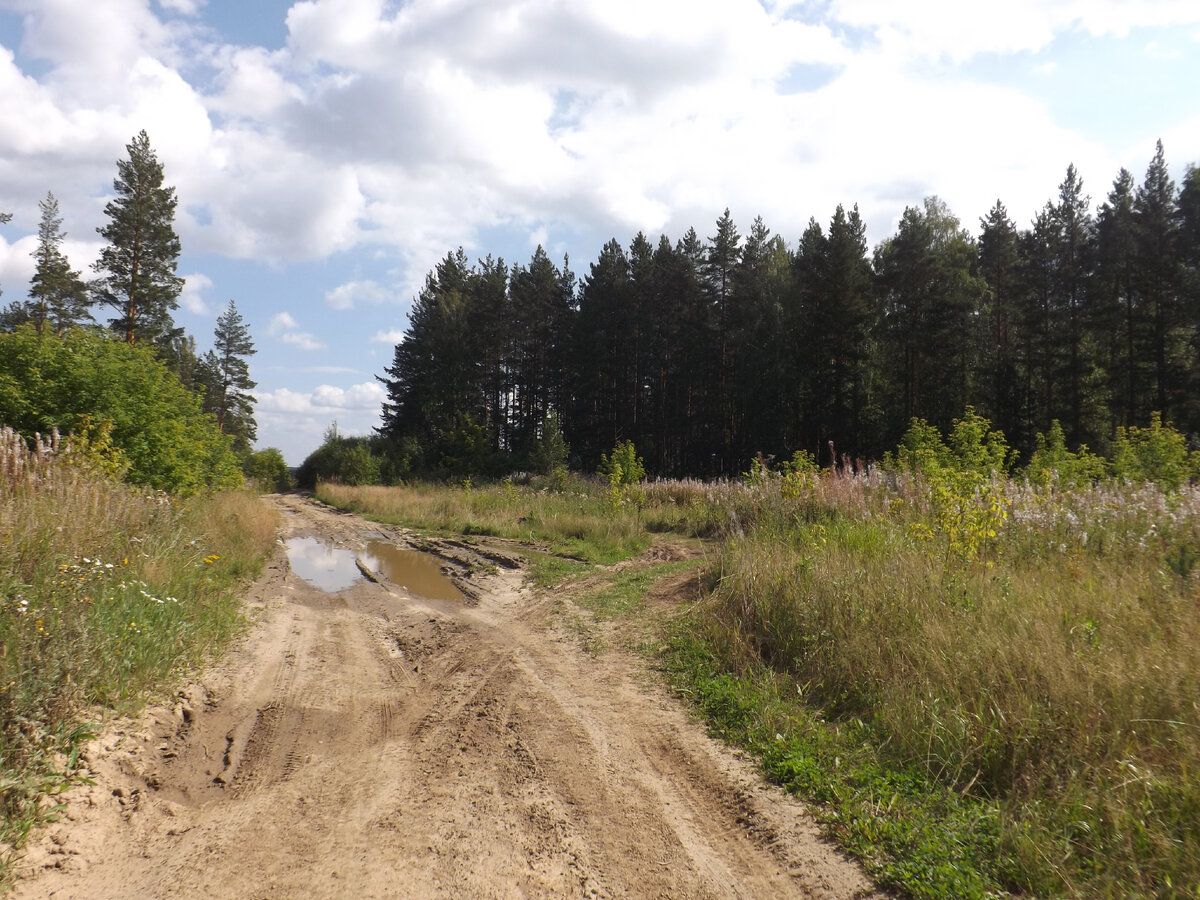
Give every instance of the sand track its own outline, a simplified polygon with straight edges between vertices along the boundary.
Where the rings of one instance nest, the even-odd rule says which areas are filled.
[[[67,898],[663,897],[876,897],[862,872],[823,842],[798,803],[760,782],[748,765],[712,742],[635,658],[617,649],[592,657],[552,624],[553,601],[524,591],[519,569],[474,565],[470,548],[456,545],[475,604],[423,601],[384,580],[326,594],[291,573],[281,550],[247,597],[258,623],[226,659],[181,693],[178,702],[111,728],[86,751],[97,784],[71,792],[66,819],[32,841],[13,896]],[[285,511],[284,536],[313,536],[354,549],[381,535],[381,527],[289,495],[275,500]]]

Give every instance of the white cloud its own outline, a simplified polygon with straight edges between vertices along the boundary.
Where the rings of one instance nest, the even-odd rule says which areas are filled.
[[[302,350],[309,351],[313,351],[323,349],[326,345],[309,333],[305,332],[288,332],[280,335],[280,340],[284,343],[295,346]]]
[[[184,15],[196,15],[200,8],[206,4],[208,0],[157,0],[163,7],[174,11]]]
[[[310,333],[299,330],[299,324],[289,312],[284,311],[276,314],[272,317],[268,325],[267,332],[268,336],[274,337],[283,343],[294,346],[302,350],[309,351],[323,349],[326,345]]]
[[[897,3],[892,0],[834,0],[830,8],[831,17],[844,24],[872,31],[880,52],[901,57],[948,58],[959,63],[984,53],[1038,52],[1048,46],[1058,34],[1077,30],[1093,36],[1124,36],[1134,27],[1193,25],[1200,22],[1200,8],[1189,0],[1004,0],[977,0],[968,4],[953,0],[924,0],[920,3]]]
[[[23,17],[21,57],[38,59],[37,77],[20,70],[10,49],[0,51],[0,198],[33,209],[48,185],[58,194],[73,233],[92,234],[125,142],[144,126],[181,198],[180,235],[188,251],[283,263],[369,249],[390,257],[398,290],[363,277],[317,293],[334,310],[398,300],[418,291],[425,272],[455,246],[489,252],[480,235],[508,229],[557,248],[572,229],[625,239],[637,229],[678,235],[689,225],[702,231],[727,204],[743,224],[757,214],[794,242],[810,215],[825,219],[837,203],[859,203],[876,240],[904,206],[936,190],[970,223],[1000,194],[1018,217],[1041,204],[1070,160],[1097,183],[1127,161],[1054,122],[1042,97],[964,82],[947,63],[991,54],[1044,51],[1064,34],[1120,35],[1137,26],[1200,23],[1200,7],[1191,0],[936,0],[916,5],[884,0],[831,0],[826,4],[748,0],[454,0],[306,0],[287,11],[288,43],[278,51],[224,43],[197,20],[155,16],[154,9],[203,14],[202,0],[0,0]],[[293,323],[270,333],[298,348],[321,343]],[[825,73],[809,86],[779,90],[808,65]],[[1192,134],[1179,115],[1158,130]],[[16,265],[10,245],[2,273],[11,286]],[[1048,72],[1057,61],[1038,57],[1028,63]],[[1193,142],[1178,145],[1182,159],[1200,152]]]
[[[290,313],[285,311],[278,313],[272,317],[268,326],[268,334],[272,336],[277,336],[287,331],[296,329],[299,327],[297,322]]]
[[[320,385],[310,392],[299,392],[284,388],[255,394],[257,412],[275,413],[332,414],[345,411],[354,412],[379,411],[387,394],[378,382],[370,381],[344,388],[325,384]]]
[[[201,273],[194,273],[184,276],[185,283],[179,298],[181,306],[186,310],[194,314],[207,316],[212,314],[212,310],[208,305],[203,295],[212,288],[213,282],[209,277]]]
[[[35,269],[35,264],[31,254],[36,246],[36,239],[32,237],[24,237],[11,244],[0,235],[0,291],[4,292],[0,299],[0,305],[6,305],[9,301],[24,297]],[[12,226],[0,226],[7,229]],[[1,207],[0,211],[7,211]]]
[[[325,301],[328,306],[337,310],[346,310],[352,308],[358,302],[380,303],[389,302],[397,299],[392,291],[373,280],[355,280],[340,285],[325,293]]]
[[[381,385],[373,381],[344,387],[323,384],[308,392],[284,388],[256,393],[255,413],[260,435],[269,443],[280,448],[289,464],[297,465],[320,444],[326,430],[332,422],[337,421],[339,433],[348,436],[370,434],[380,423],[380,413],[386,395]]]
[[[395,345],[403,341],[405,337],[405,331],[402,329],[393,329],[384,331],[377,331],[370,339],[372,343],[379,343]]]

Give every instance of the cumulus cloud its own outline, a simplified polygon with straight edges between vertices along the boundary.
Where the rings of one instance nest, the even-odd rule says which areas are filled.
[[[325,431],[333,421],[342,435],[369,435],[380,423],[380,415],[385,396],[382,386],[372,381],[344,387],[323,384],[310,391],[300,391],[284,388],[256,393],[256,418],[261,434],[270,434],[268,440],[282,451],[289,464],[297,465],[320,444]]]
[[[209,277],[201,273],[194,273],[184,276],[184,286],[179,298],[180,305],[187,311],[197,315],[211,315],[212,311],[203,295],[212,288],[213,282]]]
[[[399,343],[405,339],[405,332],[403,329],[379,330],[370,339],[372,343],[380,343],[394,345]]]
[[[392,291],[373,280],[355,280],[340,285],[325,293],[326,304],[330,307],[337,310],[348,310],[360,302],[381,303],[392,301],[396,298]]]
[[[202,21],[202,0],[169,0],[158,5],[187,17],[159,18],[146,0],[3,0],[23,17],[22,52],[45,66],[36,77],[18,68],[11,50],[0,47],[0,151],[13,165],[0,173],[0,196],[35,202],[48,183],[91,229],[125,142],[145,126],[184,202],[179,227],[186,247],[198,252],[279,261],[320,259],[357,248],[378,248],[400,261],[397,280],[407,293],[448,248],[476,247],[484,230],[508,225],[554,242],[564,228],[620,235],[699,226],[733,202],[747,220],[757,212],[794,239],[811,215],[827,216],[837,202],[861,202],[864,212],[894,219],[896,183],[924,185],[952,197],[1012,172],[1014,181],[1047,160],[1080,160],[1077,135],[1051,125],[1041,98],[1014,91],[950,90],[943,72],[922,70],[923,60],[965,61],[986,54],[1039,53],[1064,34],[1118,35],[1136,26],[1200,24],[1200,7],[1180,0],[988,0],[970,5],[944,0],[915,5],[881,0],[834,0],[824,6],[780,0],[582,0],[569,4],[540,0],[368,2],[308,0],[287,10],[287,46],[276,50],[223,43]],[[397,298],[365,278],[326,291],[326,303],[337,310]],[[810,84],[795,74],[813,68],[823,74]]]
[[[274,337],[283,343],[308,351],[323,349],[326,345],[310,333],[299,330],[299,325],[293,316],[285,311],[276,314],[270,320],[267,331],[268,336]]]
[[[347,388],[323,384],[308,392],[299,392],[285,388],[255,394],[256,412],[310,414],[335,414],[341,412],[355,412],[378,411],[382,407],[386,394],[379,382],[364,382]]]
[[[272,336],[277,336],[287,331],[297,329],[299,326],[293,316],[285,311],[275,314],[270,321],[268,328],[268,334]]]
[[[280,340],[285,343],[306,351],[313,351],[323,349],[326,345],[309,333],[305,332],[289,332],[281,335]]]

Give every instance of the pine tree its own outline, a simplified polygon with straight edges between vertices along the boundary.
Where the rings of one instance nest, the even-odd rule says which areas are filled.
[[[1179,425],[1194,434],[1200,431],[1200,169],[1193,165],[1187,165],[1178,200],[1178,219],[1180,226],[1181,292],[1186,312],[1182,320],[1191,334],[1191,365],[1188,380],[1188,406]]]
[[[1115,436],[1117,426],[1129,427],[1147,419],[1150,405],[1142,402],[1143,362],[1140,358],[1143,328],[1133,285],[1134,255],[1133,219],[1134,195],[1134,176],[1122,167],[1105,202],[1101,205],[1097,219],[1097,288],[1100,310],[1100,330],[1107,335],[1107,366],[1112,417],[1108,437]]]
[[[1175,216],[1176,202],[1175,185],[1169,176],[1164,157],[1162,142],[1158,140],[1155,154],[1148,168],[1143,184],[1137,189],[1134,200],[1135,287],[1148,317],[1152,336],[1150,353],[1154,388],[1153,398],[1154,408],[1168,418],[1172,412],[1170,408],[1179,388],[1179,375],[1174,371],[1176,360],[1174,333],[1178,311],[1179,262],[1177,257],[1178,223]]]
[[[717,233],[711,237],[705,255],[704,271],[709,292],[714,326],[717,402],[714,411],[717,416],[717,453],[722,474],[728,474],[733,461],[731,457],[736,415],[733,405],[734,353],[733,329],[734,305],[733,277],[735,268],[741,256],[741,239],[727,207],[716,223]]]
[[[979,406],[1015,444],[1023,444],[1025,436],[1021,432],[1023,400],[1018,373],[1019,353],[1017,338],[1019,327],[1017,312],[1019,281],[1018,232],[1003,203],[998,201],[980,223],[979,258],[980,271],[987,285],[984,305],[987,335],[992,351],[990,362],[983,364],[986,374],[980,386],[983,393]]]
[[[882,301],[881,366],[894,394],[887,407],[890,419],[884,445],[894,445],[914,416],[946,429],[971,400],[975,366],[977,314],[986,289],[985,281],[973,273],[977,256],[975,244],[942,200],[929,196],[920,210],[909,206],[903,213],[895,236],[886,240],[876,251],[876,273]]]
[[[129,344],[142,339],[165,349],[181,330],[174,327],[171,314],[177,307],[184,280],[175,274],[181,247],[173,225],[177,200],[174,187],[163,187],[163,170],[143,129],[127,146],[128,159],[117,161],[118,176],[114,181],[115,199],[106,204],[105,211],[111,222],[97,231],[107,241],[94,268],[102,276],[95,286],[95,302],[112,308],[117,314],[109,323],[119,337]]]
[[[581,284],[574,339],[575,427],[576,448],[584,453],[585,466],[593,468],[597,454],[614,445],[617,440],[639,438],[632,432],[637,386],[633,379],[631,309],[633,289],[629,259],[618,241],[613,239],[605,244]]]
[[[1046,207],[1051,227],[1052,281],[1051,312],[1057,350],[1054,375],[1066,388],[1064,424],[1070,444],[1093,441],[1096,435],[1089,433],[1084,424],[1089,417],[1090,394],[1084,388],[1094,364],[1089,358],[1085,327],[1091,317],[1087,306],[1088,284],[1093,253],[1095,228],[1090,213],[1090,197],[1083,193],[1083,184],[1074,166],[1069,164],[1064,181],[1060,184],[1058,203]]]
[[[248,329],[231,298],[225,311],[218,317],[214,334],[214,348],[206,353],[201,362],[205,384],[204,409],[215,416],[220,430],[224,433],[233,435],[238,448],[247,451],[256,437],[256,423],[253,416],[254,398],[249,392],[257,383],[250,379],[247,358],[256,352]]]
[[[85,286],[78,272],[72,270],[61,248],[66,236],[61,229],[62,221],[57,200],[49,191],[46,198],[39,203],[41,218],[38,234],[38,244],[32,255],[37,263],[29,292],[31,300],[31,316],[40,333],[48,322],[52,323],[55,333],[60,336],[71,326],[91,319]]]

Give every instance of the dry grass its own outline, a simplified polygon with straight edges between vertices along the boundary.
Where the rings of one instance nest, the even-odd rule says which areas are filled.
[[[222,646],[241,625],[241,605],[234,588],[239,579],[253,573],[273,539],[277,514],[247,494],[215,494],[178,501],[164,494],[132,489],[60,460],[52,444],[40,442],[30,451],[13,431],[0,428],[0,767],[2,771],[0,841],[15,845],[45,811],[44,792],[68,781],[71,750],[86,733],[80,717],[96,704],[125,710],[180,669]]]
[[[1169,497],[1156,489],[1109,486],[1073,493],[1037,494],[1024,485],[1003,484],[1010,523],[974,560],[948,554],[912,485],[896,485],[889,500],[864,479],[847,516],[834,503],[823,525],[795,515],[783,522],[759,518],[754,529],[726,546],[708,621],[735,667],[765,664],[793,679],[808,700],[833,717],[866,722],[898,765],[916,765],[938,783],[1002,804],[1001,846],[1024,891],[1083,896],[1171,895],[1180,885],[1200,886],[1200,586],[1188,555],[1200,535],[1200,491],[1190,488]]]

